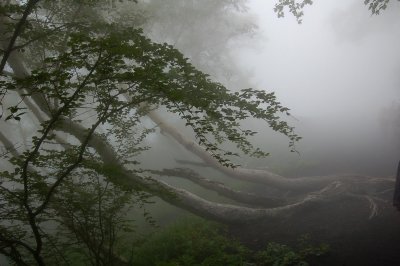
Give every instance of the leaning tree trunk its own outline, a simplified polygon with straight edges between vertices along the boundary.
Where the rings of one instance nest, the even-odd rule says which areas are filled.
[[[268,171],[239,168],[232,169],[222,166],[203,149],[194,142],[187,139],[174,128],[170,126],[153,111],[147,115],[165,131],[187,149],[195,154],[206,163],[231,177],[251,182],[261,183],[265,185],[285,190],[307,191],[304,196],[297,198],[293,201],[275,201],[267,207],[254,207],[240,206],[241,203],[254,204],[256,199],[260,202],[260,197],[235,192],[220,184],[213,184],[206,178],[191,180],[214,190],[238,201],[238,205],[211,202],[183,189],[179,189],[155,179],[150,180],[139,176],[130,171],[121,163],[112,145],[99,135],[94,134],[89,143],[101,157],[105,167],[116,167],[120,169],[117,174],[109,177],[111,181],[129,187],[143,189],[174,205],[207,218],[227,222],[247,222],[256,219],[286,216],[311,204],[320,204],[329,199],[334,199],[338,196],[352,196],[346,191],[344,183],[350,180],[354,182],[363,183],[377,182],[376,179],[367,178],[351,175],[323,177],[306,177],[294,179],[286,178]],[[51,115],[42,94],[29,91],[30,97],[22,97],[26,106],[40,123],[44,121]],[[12,75],[18,78],[23,78],[30,75],[18,51],[13,51],[8,58],[8,63],[13,71]],[[83,126],[65,118],[55,130],[62,131],[82,141],[85,135],[85,130]],[[2,136],[1,140],[5,146],[9,146],[10,142]],[[3,39],[1,45],[5,50],[7,42]],[[271,201],[271,198],[265,198],[265,201]],[[386,182],[392,182],[392,180],[382,180]],[[17,91],[21,94],[26,92]]]
[[[162,131],[170,136],[186,149],[201,159],[205,165],[213,168],[233,178],[245,181],[262,184],[271,187],[279,189],[300,192],[307,192],[321,189],[333,182],[355,183],[360,184],[393,183],[393,178],[378,178],[358,175],[356,174],[348,174],[324,176],[310,176],[294,178],[285,177],[266,170],[242,168],[243,167],[230,168],[222,165],[206,151],[194,141],[187,138],[174,127],[170,125],[158,115],[156,111],[151,111],[148,115],[161,129]],[[180,161],[182,163],[190,164],[190,162]]]

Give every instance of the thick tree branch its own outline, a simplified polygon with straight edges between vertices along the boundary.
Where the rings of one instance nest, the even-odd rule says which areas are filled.
[[[13,50],[13,48],[18,37],[22,32],[25,23],[30,13],[31,13],[35,6],[40,0],[29,0],[26,5],[26,7],[21,18],[18,22],[14,29],[14,31],[11,37],[5,50],[2,58],[0,64],[0,74],[3,71],[6,64]]]
[[[236,179],[265,185],[271,187],[283,190],[288,190],[298,192],[304,192],[315,191],[323,188],[333,182],[338,181],[354,183],[358,183],[383,182],[392,183],[392,180],[381,178],[376,178],[358,175],[356,174],[349,174],[325,176],[316,176],[293,178],[289,178],[281,176],[266,170],[254,169],[249,169],[240,167],[232,168],[226,167],[222,165],[198,144],[188,139],[175,128],[163,120],[155,111],[151,111],[146,115],[151,119],[159,126],[164,133],[166,133],[174,139],[185,148],[200,158],[204,163],[229,176]]]
[[[281,199],[269,197],[261,196],[251,193],[240,191],[234,190],[224,185],[223,183],[211,180],[201,176],[192,170],[187,168],[175,168],[173,169],[164,169],[161,171],[157,171],[155,170],[149,171],[153,174],[159,175],[168,176],[180,177],[191,181],[196,184],[200,185],[202,187],[216,192],[220,195],[234,200],[240,203],[248,204],[253,206],[257,206],[269,208],[281,206],[288,204],[287,202]]]
[[[19,156],[19,154],[16,149],[15,145],[6,137],[4,135],[1,131],[0,134],[0,142],[2,142],[6,150],[11,153],[14,157]]]
[[[203,217],[227,223],[244,223],[253,221],[257,219],[270,218],[285,216],[297,211],[313,203],[317,203],[329,199],[333,199],[342,194],[342,186],[334,183],[314,193],[312,193],[297,202],[283,206],[274,208],[256,208],[236,206],[234,205],[217,203],[208,201],[185,190],[176,188],[164,182],[142,177],[126,169],[119,159],[117,154],[112,146],[104,139],[95,133],[88,144],[95,149],[102,159],[105,167],[111,167],[119,170],[111,176],[107,176],[112,182],[125,188],[141,189],[159,197],[165,201],[173,205],[199,215]],[[82,126],[73,122],[69,122],[59,129],[75,136],[78,140],[82,141]]]

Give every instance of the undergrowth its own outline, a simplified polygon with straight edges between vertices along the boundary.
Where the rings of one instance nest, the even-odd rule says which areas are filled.
[[[133,250],[130,260],[131,264],[137,266],[148,266],[152,265],[157,266],[218,266],[222,265],[243,266],[290,266],[299,265],[304,266],[309,265],[308,258],[321,256],[328,251],[328,246],[323,244],[318,246],[310,245],[308,237],[302,237],[295,249],[288,246],[276,243],[269,243],[263,250],[255,252],[250,250],[233,238],[228,236],[225,227],[219,224],[198,219],[191,218],[179,222],[158,231],[135,244]]]

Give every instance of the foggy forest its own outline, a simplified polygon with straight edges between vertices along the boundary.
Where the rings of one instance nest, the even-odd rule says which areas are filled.
[[[400,2],[394,0],[22,0],[0,0],[0,265],[135,265],[143,266],[202,265],[274,266],[307,265],[400,265],[400,50]]]

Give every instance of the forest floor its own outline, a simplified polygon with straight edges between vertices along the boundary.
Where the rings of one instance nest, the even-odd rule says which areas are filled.
[[[389,205],[379,211],[377,216],[369,218],[368,202],[356,201],[347,199],[324,206],[313,206],[301,211],[293,216],[274,220],[260,221],[245,225],[230,227],[230,234],[250,248],[257,250],[263,248],[270,242],[275,242],[295,247],[297,239],[303,235],[308,235],[312,244],[329,244],[329,253],[311,262],[311,265],[320,265],[373,266],[396,266],[400,265],[400,212]]]

